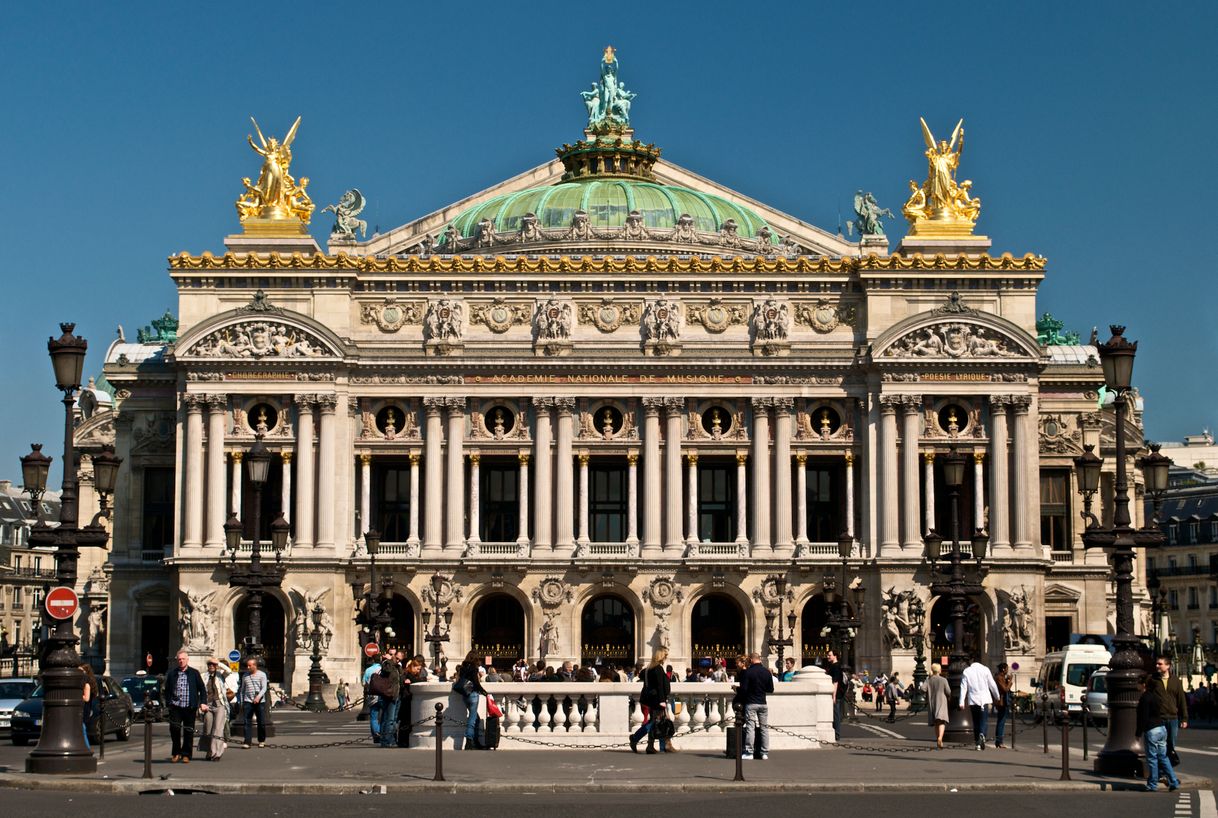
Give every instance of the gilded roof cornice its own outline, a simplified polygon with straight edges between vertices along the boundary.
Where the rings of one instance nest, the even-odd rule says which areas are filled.
[[[282,270],[349,271],[357,273],[474,273],[487,272],[554,273],[570,272],[611,273],[633,272],[648,273],[826,273],[928,271],[993,272],[1042,272],[1047,259],[1029,254],[1019,258],[1008,253],[998,257],[983,255],[869,255],[861,258],[724,256],[698,257],[654,256],[573,256],[539,257],[491,255],[457,256],[411,256],[380,258],[367,256],[285,253],[227,253],[218,256],[206,251],[197,257],[185,252],[169,257],[170,270]]]

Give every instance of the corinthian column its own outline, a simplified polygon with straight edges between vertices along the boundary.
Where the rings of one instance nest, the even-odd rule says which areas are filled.
[[[1032,550],[1030,515],[1029,510],[1038,507],[1038,502],[1034,502],[1029,483],[1028,459],[1034,456],[1032,449],[1032,438],[1030,426],[1030,398],[1025,395],[1016,395],[1011,399],[1014,412],[1013,483],[1013,494],[1015,498],[1015,509],[1013,517],[1013,544],[1016,550]]]
[[[184,508],[183,547],[198,547],[202,545],[203,510],[204,504],[204,483],[203,411],[205,400],[203,396],[195,394],[185,394],[182,399],[187,411],[186,419]]]
[[[879,518],[880,557],[890,557],[900,553],[899,531],[899,504],[897,459],[897,433],[896,410],[901,401],[900,395],[880,395],[880,501]]]
[[[665,435],[665,538],[664,545],[666,555],[680,557],[684,551],[684,542],[682,520],[682,488],[681,455],[682,419],[686,402],[681,398],[668,397],[664,399],[666,424]]]
[[[480,545],[480,452],[469,453],[469,529],[467,541],[470,545]],[[524,491],[525,487],[522,483],[519,487],[520,503],[527,505]]]
[[[207,481],[205,546],[219,548],[225,545],[224,529],[226,502],[226,486],[227,474],[224,449],[227,417],[227,395],[209,394],[206,399],[208,413],[207,430]]]
[[[921,410],[922,402],[921,396],[906,396],[903,404],[902,453],[902,483],[904,489],[901,506],[903,521],[903,533],[902,550],[919,552],[923,549],[919,518],[920,514],[920,500],[918,488],[920,482],[918,464]]]
[[[519,479],[518,528],[519,534],[516,542],[521,549],[527,549],[529,542],[529,464],[530,456],[528,452],[520,452],[518,456],[519,468]]]
[[[642,401],[644,412],[643,444],[644,448],[644,492],[643,557],[657,558],[662,552],[661,541],[661,477],[660,430],[659,413],[663,403],[662,399],[657,397],[644,397]]]
[[[752,538],[753,556],[770,556],[773,552],[770,533],[771,529],[769,433],[769,409],[773,399],[754,397],[752,401],[753,414],[752,467],[753,493],[751,515],[754,534]]]
[[[789,557],[794,554],[794,544],[792,540],[791,453],[792,420],[791,411],[794,401],[788,397],[775,397],[774,401],[775,417],[774,436],[775,440],[774,465],[775,518],[774,531],[776,556]]]
[[[578,535],[577,542],[581,545],[587,545],[589,541],[589,461],[590,457],[587,452],[582,452],[578,455],[579,465],[579,494],[578,498],[579,510]]]
[[[929,450],[923,453],[924,467],[924,489],[926,501],[925,506],[925,521],[924,526],[926,531],[937,531],[936,524],[934,482],[934,474],[935,452]]]
[[[442,439],[443,431],[442,408],[444,404],[444,398],[427,397],[423,400],[426,416],[424,461],[426,469],[425,480],[426,503],[425,512],[422,552],[429,557],[441,553],[443,541],[443,513],[444,504],[443,481]]]
[[[464,412],[466,401],[464,397],[450,397],[445,399],[445,404],[448,410],[447,447],[447,473],[445,490],[447,515],[445,547],[458,557],[465,549],[465,515],[464,460],[463,447],[465,427],[465,419]]]
[[[574,397],[558,397],[554,399],[557,412],[557,443],[555,451],[555,488],[554,492],[555,514],[555,549],[563,549],[569,555],[574,549],[573,495],[574,487],[573,462],[573,411],[575,404]]]
[[[974,453],[974,528],[979,529],[985,528],[985,521],[984,472],[984,466],[985,452],[977,449]]]
[[[419,465],[421,454],[412,451],[409,456],[410,466],[410,499],[408,544],[412,547],[419,544],[419,519],[420,487],[419,480],[420,470]]]
[[[240,515],[241,511],[241,496],[243,451],[235,451],[231,453],[232,460],[231,465],[231,482],[230,513]]]
[[[698,525],[698,455],[697,451],[691,451],[686,455],[688,472],[687,477],[688,492],[687,503],[687,543],[696,545],[700,540]]]
[[[357,534],[361,539],[364,533],[375,528],[371,516],[371,461],[372,457],[370,453],[360,453],[358,457],[360,468],[360,523],[362,530]]]
[[[855,501],[854,494],[855,490],[854,481],[854,452],[848,451],[844,455],[845,469],[845,491],[846,517],[844,531],[853,538],[855,533],[854,528],[854,513]]]
[[[639,541],[638,534],[638,453],[633,450],[627,453],[628,469],[628,496],[627,519],[627,529],[626,544],[631,545],[637,545]]]
[[[799,450],[795,455],[797,467],[796,474],[796,543],[800,550],[809,543],[807,531],[807,453]]]
[[[738,545],[748,546],[747,482],[747,467],[748,453],[744,451],[737,451],[736,456],[737,469],[736,492],[736,521],[737,535],[735,541]]]
[[[995,557],[1009,555],[1011,547],[1009,523],[1008,456],[1008,422],[1007,407],[1010,397],[1001,395],[991,395],[990,400],[992,435],[991,440],[990,496],[990,535]]]
[[[535,408],[536,424],[534,443],[534,463],[535,491],[534,532],[533,540],[535,547],[552,548],[552,518],[553,514],[552,499],[553,486],[552,481],[552,424],[551,413],[554,406],[554,399],[549,397],[535,397],[532,402]]]
[[[336,396],[329,394],[324,394],[317,397],[321,415],[319,427],[317,470],[318,474],[317,483],[317,547],[331,549],[335,548],[335,506],[337,499],[336,485],[337,473],[335,452],[336,438]]]
[[[295,396],[298,412],[297,438],[295,448],[297,463],[297,483],[294,542],[296,546],[311,546],[314,542],[314,516],[315,483],[314,454],[314,407],[318,396],[307,394],[299,394]]]
[[[292,496],[292,478],[291,467],[293,452],[285,451],[280,454],[282,475],[280,507],[285,521],[290,523],[292,518],[292,510],[291,506]]]

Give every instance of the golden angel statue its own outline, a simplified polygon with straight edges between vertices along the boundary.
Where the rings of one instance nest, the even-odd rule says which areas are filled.
[[[926,181],[920,186],[910,181],[911,194],[902,211],[909,222],[914,225],[914,233],[969,235],[979,215],[981,204],[979,199],[969,197],[972,181],[966,180],[958,184],[955,177],[963,149],[964,137],[963,120],[958,121],[950,140],[936,140],[924,118],[920,118],[924,140],[927,146],[928,174]]]
[[[251,218],[272,220],[299,219],[301,223],[308,224],[315,206],[305,191],[309,180],[304,176],[297,182],[289,173],[292,157],[290,148],[301,120],[299,116],[281,142],[274,137],[265,138],[256,121],[250,117],[259,141],[255,143],[252,135],[247,136],[251,148],[264,159],[257,182],[252,184],[248,177],[243,179],[245,190],[235,203],[242,223]]]

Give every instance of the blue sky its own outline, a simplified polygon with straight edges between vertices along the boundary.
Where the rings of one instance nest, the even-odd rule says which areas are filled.
[[[179,251],[221,251],[223,236],[237,229],[233,200],[259,164],[245,142],[252,113],[266,132],[281,134],[297,114],[304,115],[292,163],[320,207],[355,185],[365,192],[369,225],[389,229],[552,158],[552,148],[579,136],[584,109],[577,93],[595,78],[600,53],[608,42],[617,47],[623,81],[639,94],[631,113],[639,137],[660,144],[667,159],[821,227],[835,230],[857,188],[872,190],[882,204],[899,210],[909,179],[924,175],[918,115],[945,133],[962,116],[969,136],[962,171],[985,204],[978,230],[994,238],[994,251],[1037,252],[1050,260],[1039,303],[1085,336],[1092,326],[1121,321],[1141,344],[1134,378],[1147,400],[1149,436],[1169,440],[1216,425],[1215,261],[1210,251],[1218,167],[1215,158],[1218,3],[1029,2],[997,4],[725,3],[614,5],[535,2],[500,4],[157,4],[6,4],[0,18],[0,66],[7,114],[0,129],[2,268],[0,326],[6,399],[0,402],[0,476],[19,476],[17,458],[39,440],[58,458],[61,427],[44,342],[61,320],[74,320],[92,345],[87,369],[95,371],[120,322],[130,334],[175,303],[165,257]],[[312,232],[323,239],[331,220],[315,219]],[[904,224],[889,222],[894,243]]]

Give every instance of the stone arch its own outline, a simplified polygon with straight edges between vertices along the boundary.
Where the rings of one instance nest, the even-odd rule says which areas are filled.
[[[263,596],[262,640],[264,647],[269,647],[266,606],[268,599],[273,599],[281,609],[283,616],[282,658],[282,663],[275,669],[282,672],[282,678],[271,677],[271,681],[286,685],[292,677],[295,669],[291,650],[289,644],[293,606],[289,593],[281,587],[264,589]],[[247,596],[242,588],[228,588],[219,598],[218,603],[217,639],[232,639],[237,643],[229,647],[242,650],[244,634],[237,634],[238,617],[237,612]],[[227,653],[224,645],[218,643],[215,647],[217,652]]]
[[[735,603],[740,612],[740,624],[739,633],[741,642],[739,646],[744,653],[761,649],[764,636],[752,603],[748,596],[737,585],[725,585],[721,588],[704,585],[694,590],[684,607],[682,621],[686,629],[685,640],[690,661],[699,658],[695,646],[699,637],[694,628],[694,619],[698,614],[698,605],[709,597],[723,597]]]
[[[275,308],[269,311],[253,311],[243,307],[221,313],[197,324],[181,335],[175,345],[174,357],[180,360],[200,360],[217,359],[255,362],[257,357],[206,353],[202,348],[202,343],[221,330],[250,322],[282,325],[297,332],[319,351],[317,355],[291,355],[292,360],[311,360],[345,358],[348,350],[340,337],[324,324],[303,313],[288,309]],[[270,360],[285,360],[285,355],[266,355]]]
[[[600,583],[581,585],[576,593],[573,605],[574,614],[571,626],[573,655],[581,654],[584,642],[583,623],[583,613],[586,605],[597,597],[609,595],[616,596],[622,599],[633,614],[634,622],[633,648],[636,661],[646,658],[650,653],[651,631],[654,631],[654,623],[648,621],[647,609],[637,593],[627,585],[615,581],[609,584]]]
[[[462,628],[453,632],[453,641],[449,641],[450,663],[462,660],[467,652],[478,645],[477,641],[481,634],[475,633],[480,605],[497,596],[509,598],[519,605],[522,620],[520,655],[511,657],[505,656],[495,658],[495,666],[501,670],[509,670],[516,660],[523,657],[527,660],[534,654],[536,630],[539,626],[532,602],[517,586],[505,584],[502,588],[483,585],[476,589],[464,603],[460,613]],[[464,649],[453,651],[455,645],[463,645]]]

